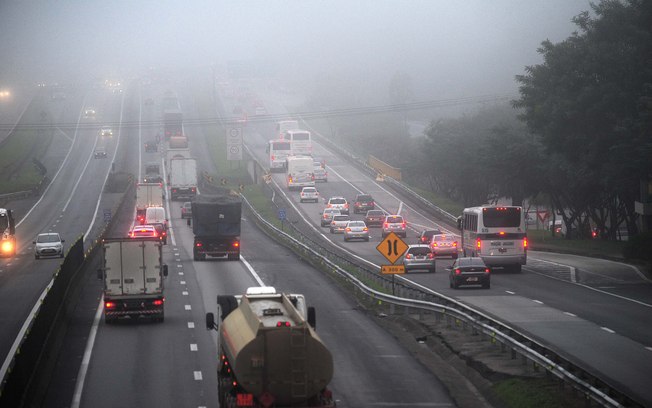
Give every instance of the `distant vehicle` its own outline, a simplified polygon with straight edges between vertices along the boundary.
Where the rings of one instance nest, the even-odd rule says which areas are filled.
[[[190,201],[184,202],[181,208],[181,217],[182,219],[187,218],[192,218],[192,203]]]
[[[303,187],[300,193],[300,202],[311,201],[315,202],[316,204],[319,200],[319,193],[315,187]]]
[[[452,235],[438,234],[433,236],[431,240],[430,247],[433,252],[437,257],[444,256],[450,256],[454,259],[458,258],[458,244],[456,239]]]
[[[64,257],[64,244],[65,240],[61,238],[59,234],[55,232],[43,233],[39,234],[33,243],[35,246],[35,259],[39,259],[41,257],[56,256],[62,258]]]
[[[186,136],[174,136],[169,138],[168,145],[169,149],[188,149],[188,140]]]
[[[336,233],[343,233],[350,219],[349,215],[333,215],[332,220],[330,226],[330,232],[331,234]]]
[[[101,146],[99,146],[94,149],[93,157],[97,159],[98,158],[107,158],[107,153],[105,147]]]
[[[312,163],[312,158],[305,156],[289,156],[286,160],[286,179],[288,190],[299,189],[303,187],[314,187],[315,185]]]
[[[429,245],[419,244],[414,245],[410,245],[404,255],[403,259],[403,263],[406,273],[413,270],[426,270],[434,274],[436,270],[436,261],[435,256],[432,252]]]
[[[407,232],[406,223],[403,217],[399,215],[387,215],[384,220],[382,228],[383,228],[382,235],[384,239],[389,233],[393,232],[396,234],[405,238],[407,236]]]
[[[329,208],[325,208],[322,213],[321,220],[321,227],[330,226],[332,219],[334,215],[340,215],[341,213],[339,209]]]
[[[102,127],[99,132],[101,137],[106,138],[111,138],[113,137],[113,133],[111,128],[109,127]]]
[[[145,152],[149,153],[154,152],[158,152],[158,142],[155,140],[147,140],[145,143],[144,148],[145,146]]]
[[[484,262],[482,258],[478,257],[463,257],[456,259],[452,266],[445,268],[449,273],[449,283],[451,288],[456,289],[462,285],[482,285],[483,288],[490,289],[490,280],[491,270]]]
[[[384,221],[386,216],[385,212],[382,210],[368,210],[365,217],[365,222],[368,227],[382,227]]]
[[[355,196],[354,205],[354,214],[360,213],[364,213],[369,210],[375,209],[375,203],[371,195],[365,194],[359,194]]]
[[[345,225],[344,236],[344,241],[346,242],[355,239],[361,239],[368,242],[370,239],[369,231],[364,221],[350,221]]]
[[[129,238],[158,238],[162,240],[162,238],[159,238],[159,235],[155,227],[151,225],[137,225],[130,229],[128,234]]]
[[[0,256],[5,257],[16,255],[15,223],[12,210],[4,208],[0,208]]]
[[[164,136],[166,142],[172,137],[177,136],[181,136],[184,134],[183,129],[183,113],[177,108],[173,108],[169,109],[165,109],[163,115],[163,120]],[[178,102],[175,103],[178,105]]]
[[[242,201],[240,197],[227,194],[214,195],[200,194],[191,203],[192,221],[192,227],[194,236],[193,251],[193,260],[202,262],[207,256],[216,257],[222,257],[226,256],[229,261],[236,261],[240,259],[240,244]]]
[[[339,210],[343,214],[349,215],[349,205],[347,201],[344,197],[334,196],[329,199],[326,206],[328,208],[334,208]]]
[[[313,173],[315,182],[328,182],[328,173],[324,168],[320,167],[313,169]]]
[[[276,123],[276,138],[283,139],[284,134],[286,130],[297,129],[299,129],[299,126],[298,121],[294,120],[283,120],[285,121],[280,121]]]
[[[419,237],[419,242],[423,244],[430,244],[434,235],[442,234],[441,230],[437,229],[428,229],[422,231]]]
[[[525,214],[521,206],[482,206],[478,207],[464,208],[462,216],[458,218],[458,227],[461,231],[461,246],[465,257],[481,257],[488,267],[501,267],[510,271],[520,273],[527,260],[527,248],[528,244],[526,231]]]
[[[168,219],[166,215],[165,208],[161,206],[151,206],[146,208],[145,217],[145,224],[155,227],[159,237],[160,237],[164,244],[167,244]]]
[[[176,200],[182,198],[191,199],[196,196],[198,180],[197,174],[196,159],[192,158],[172,158],[170,161],[170,173],[169,177],[170,195],[170,200]]]
[[[267,150],[269,161],[269,167],[271,172],[284,170],[286,162],[287,157],[292,154],[290,142],[280,139],[275,139],[268,142]]]
[[[161,175],[157,173],[149,173],[151,174],[146,174],[143,179],[143,183],[149,184],[153,184],[156,183],[161,184],[163,183],[163,179]]]
[[[284,131],[283,138],[291,143],[292,154],[297,155],[312,155],[313,147],[312,145],[311,134],[308,130],[292,129]]]
[[[220,403],[221,407],[270,407],[283,408],[294,407],[335,408],[336,403],[327,387],[333,376],[333,359],[330,352],[316,333],[316,313],[314,308],[308,306],[303,295],[277,293],[273,287],[248,288],[245,295],[218,295],[217,299],[220,321],[216,322],[214,313],[206,313],[206,329],[218,331],[217,353],[217,389],[219,402],[240,400],[241,404]]]
[[[96,116],[96,112],[94,108],[86,108],[84,112],[84,114],[85,118],[90,119],[94,119]]]

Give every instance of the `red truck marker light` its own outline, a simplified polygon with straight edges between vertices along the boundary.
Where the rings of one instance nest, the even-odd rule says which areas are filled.
[[[164,301],[163,299],[156,299],[158,300],[154,300],[153,303],[154,306],[159,306],[163,305]]]
[[[114,309],[116,307],[116,303],[114,302],[108,301],[106,302],[105,303],[105,309]]]

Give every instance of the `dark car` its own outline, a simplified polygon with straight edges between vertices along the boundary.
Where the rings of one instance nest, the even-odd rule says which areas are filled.
[[[366,214],[364,221],[368,227],[380,227],[382,226],[386,216],[385,212],[381,210],[369,210]]]
[[[154,140],[149,140],[145,142],[145,152],[158,152],[158,143]]]
[[[429,229],[427,230],[423,230],[420,235],[419,238],[419,242],[423,244],[430,244],[434,235],[438,235],[443,233],[438,229]]]
[[[355,196],[354,205],[354,213],[363,213],[369,210],[373,210],[375,208],[375,204],[374,200],[371,195],[365,194],[359,194]]]
[[[107,153],[105,148],[103,147],[96,147],[94,151],[94,158],[107,158]]]
[[[449,273],[449,282],[451,288],[456,289],[460,286],[465,285],[482,285],[482,287],[487,289],[490,288],[490,269],[480,257],[463,257],[456,259],[452,266],[445,268]]]
[[[159,223],[154,223],[152,224],[151,224],[155,229],[157,233],[159,238],[162,240],[163,244],[167,244],[167,229],[166,225]]]
[[[161,183],[164,181],[163,180],[160,174],[156,173],[157,174],[152,173],[145,175],[145,176],[143,180],[144,183]]]

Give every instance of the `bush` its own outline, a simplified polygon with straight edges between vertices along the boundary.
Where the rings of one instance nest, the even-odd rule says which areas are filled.
[[[632,259],[648,261],[652,261],[652,251],[649,250],[652,248],[652,232],[645,232],[629,238],[623,249],[623,256],[627,259]]]

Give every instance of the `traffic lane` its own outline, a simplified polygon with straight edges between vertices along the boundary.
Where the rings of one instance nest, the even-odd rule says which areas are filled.
[[[397,406],[402,405],[453,405],[447,391],[437,378],[412,357],[394,338],[367,316],[349,296],[334,285],[332,279],[303,261],[291,251],[269,239],[246,222],[243,233],[243,254],[267,285],[275,286],[279,291],[305,294],[309,305],[315,306],[317,313],[317,332],[333,355],[335,367],[334,377],[330,387],[339,406],[350,407],[377,405]]]

